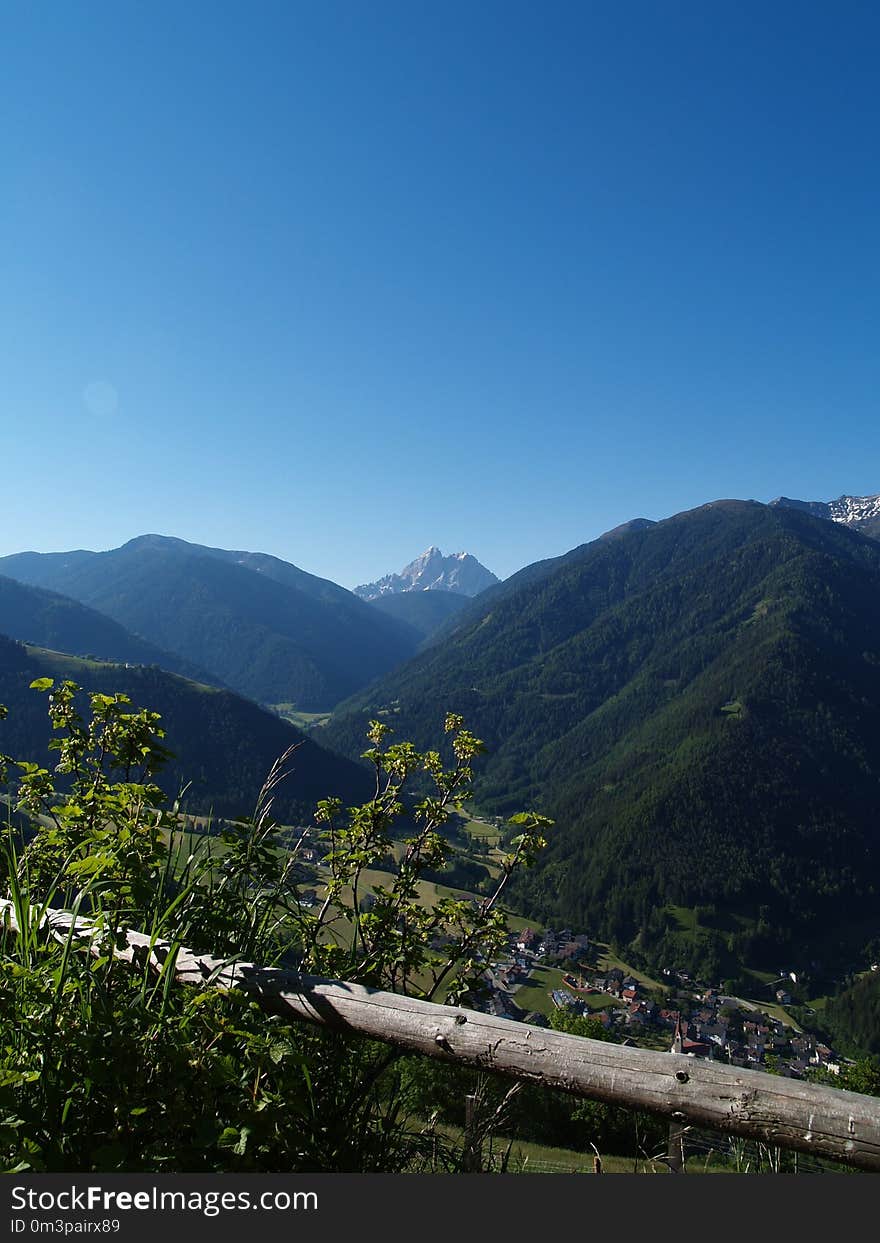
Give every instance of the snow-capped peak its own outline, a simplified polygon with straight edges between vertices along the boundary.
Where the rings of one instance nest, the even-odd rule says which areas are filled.
[[[875,518],[880,517],[880,495],[874,495],[858,497],[844,495],[829,503],[829,517],[833,521],[849,525]]]
[[[363,585],[355,588],[355,594],[368,601],[384,595],[415,591],[441,590],[472,597],[500,580],[469,553],[461,552],[445,556],[438,546],[431,546],[398,574],[389,574],[373,583]]]
[[[854,496],[845,494],[830,502],[802,501],[781,496],[770,502],[771,507],[794,508],[848,527],[872,538],[880,538],[880,494],[861,496]]]

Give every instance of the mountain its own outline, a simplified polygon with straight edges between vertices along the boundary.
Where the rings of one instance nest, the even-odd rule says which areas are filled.
[[[376,582],[356,587],[355,594],[366,600],[402,593],[440,590],[469,597],[474,597],[500,580],[470,554],[462,552],[444,556],[439,548],[432,546],[397,574],[389,574]]]
[[[527,584],[536,584],[572,559],[577,559],[587,545],[582,545],[566,554],[534,563],[518,571],[505,580],[499,581],[484,590],[478,597],[462,599],[462,607],[456,612],[452,612],[429,633],[421,646],[433,645],[475,623],[479,623],[491,606],[517,593]],[[624,523],[600,535],[593,543],[613,540],[631,532],[643,530],[655,525],[651,519],[637,518]],[[410,595],[381,598],[387,601],[398,599],[416,598]]]
[[[657,965],[672,945],[676,908],[697,906],[717,922],[700,940],[702,968],[715,977],[722,966],[818,941],[817,954],[832,953],[850,924],[880,919],[880,761],[880,547],[843,526],[788,507],[722,500],[524,569],[467,606],[440,641],[339,708],[322,738],[353,755],[367,719],[382,714],[399,738],[436,746],[445,711],[459,712],[489,747],[475,788],[478,806],[500,815],[531,806],[556,818],[549,850],[516,891],[534,918],[577,926],[618,941]]]
[[[51,554],[22,553],[0,559],[0,572],[18,580],[60,592],[108,616],[143,639],[209,671],[210,675],[242,694],[266,704],[287,703],[302,711],[323,711],[414,653],[421,639],[419,631],[375,609],[343,588],[266,554],[214,549],[167,537],[148,534],[111,551]]]
[[[405,591],[381,595],[369,600],[370,605],[413,627],[424,641],[430,637],[469,603],[467,595],[436,589],[421,591]]]
[[[58,756],[46,749],[51,735],[45,696],[29,689],[31,681],[43,677],[73,680],[88,691],[128,694],[136,706],[160,712],[166,733],[165,743],[175,756],[158,781],[171,798],[186,785],[185,809],[233,816],[252,812],[261,787],[273,763],[291,744],[300,744],[289,764],[291,775],[278,787],[273,812],[282,823],[309,820],[317,800],[336,794],[348,802],[368,798],[371,786],[362,768],[316,744],[291,725],[253,703],[230,692],[184,679],[155,667],[137,667],[83,660],[25,645],[0,635],[0,702],[10,710],[7,720],[0,722],[0,750],[19,759],[27,759],[51,767]]]
[[[623,523],[611,529],[600,536],[599,539],[606,540],[618,538],[635,531],[643,530],[657,524],[652,520],[643,518],[636,518]]]
[[[771,507],[795,508],[816,517],[844,525],[871,538],[880,540],[880,494],[870,496],[858,497],[843,495],[832,502],[801,501],[781,496],[770,502]]]
[[[199,681],[212,681],[211,676],[194,664],[153,645],[132,634],[112,619],[65,596],[0,576],[0,633],[23,642],[69,654],[131,664],[154,665]]]

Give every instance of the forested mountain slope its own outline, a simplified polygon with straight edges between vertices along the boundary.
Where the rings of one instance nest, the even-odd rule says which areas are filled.
[[[414,628],[424,641],[432,635],[451,618],[455,616],[468,605],[469,598],[461,594],[440,590],[389,593],[369,599],[371,606]]]
[[[622,941],[636,936],[649,951],[663,941],[665,904],[717,903],[744,914],[781,945],[795,927],[820,935],[853,912],[878,912],[880,769],[880,547],[856,533],[792,509],[728,500],[580,548],[514,576],[457,617],[453,633],[340,708],[325,734],[327,742],[353,751],[365,718],[380,713],[403,736],[428,746],[446,709],[459,712],[491,748],[476,793],[482,808],[500,813],[532,805],[558,820],[547,855],[519,888],[519,898],[539,917],[584,925]]]
[[[211,681],[211,677],[197,665],[151,644],[128,631],[117,622],[69,597],[0,576],[0,633],[33,645],[79,656],[94,656],[101,660],[138,664],[155,664],[170,671],[198,680]]]
[[[0,702],[9,708],[8,718],[0,724],[0,751],[19,759],[27,759],[51,768],[58,758],[46,749],[51,735],[45,695],[28,688],[33,680],[44,677],[73,680],[89,691],[128,694],[136,706],[159,712],[173,758],[158,781],[171,798],[186,785],[186,809],[230,816],[250,813],[272,764],[292,743],[302,744],[290,759],[291,776],[277,788],[274,812],[284,822],[310,820],[316,801],[335,794],[347,801],[368,797],[370,786],[365,771],[345,758],[332,754],[271,713],[230,692],[195,683],[153,667],[128,668],[121,665],[86,661],[23,645],[0,635]]]
[[[270,556],[206,548],[167,537],[145,536],[105,553],[19,554],[0,560],[0,573],[62,592],[112,618],[144,639],[208,670],[210,674],[242,694],[263,703],[287,702],[304,711],[324,711],[360,687],[414,653],[421,639],[418,631],[370,606],[342,588]]]

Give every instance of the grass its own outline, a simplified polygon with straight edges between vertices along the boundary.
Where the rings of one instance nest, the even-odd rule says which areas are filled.
[[[439,883],[423,879],[417,882],[417,901],[424,909],[432,909],[438,899],[442,897],[452,897],[459,900],[483,901],[485,896],[461,889],[449,887]],[[395,878],[393,873],[378,869],[364,869],[361,875],[359,890],[361,896],[369,894],[374,886],[390,887]],[[512,931],[521,931],[527,927],[540,932],[538,925],[503,908]],[[345,890],[345,899],[350,900],[350,890]]]
[[[173,857],[177,860],[184,860],[188,854],[206,854],[213,859],[222,857],[229,849],[228,844],[217,837],[209,836],[203,833],[186,829],[170,832],[163,831],[162,835],[168,845]]]
[[[695,908],[679,906],[669,904],[664,909],[675,918],[678,924],[678,931],[697,935],[701,933],[750,931],[755,927],[754,919],[731,910],[715,908],[711,914],[705,914],[698,920]]]
[[[594,1163],[596,1154],[592,1149],[584,1152],[496,1135],[486,1142],[483,1149],[485,1164],[492,1160],[497,1169],[510,1146],[507,1172],[513,1174],[595,1174]],[[603,1174],[664,1174],[670,1172],[664,1162],[647,1156],[624,1156],[602,1153],[600,1157]],[[686,1168],[688,1173],[735,1173],[734,1169],[720,1158],[693,1153],[687,1159]],[[463,1134],[460,1128],[445,1124],[437,1128],[450,1138],[462,1142]]]
[[[756,1000],[752,1003],[769,1017],[775,1018],[787,1026],[799,1032],[802,1030],[800,1025],[785,1009],[785,1008],[777,1003],[772,1003],[761,1000]]]
[[[283,702],[268,705],[276,714],[306,732],[324,726],[330,718],[330,712],[304,712],[297,710],[291,702]]]
[[[26,645],[26,649],[29,655],[36,658],[50,658],[53,668],[61,675],[72,678],[84,670],[97,670],[115,662],[107,662],[81,657],[76,657],[46,648],[42,648]]]
[[[630,975],[648,989],[666,992],[666,986],[659,981],[632,967],[612,952],[609,946],[605,944],[599,944],[600,953],[597,961],[598,969],[606,971],[615,968],[622,970],[626,975]]]
[[[762,985],[767,986],[779,978],[777,974],[750,967],[744,967],[740,970],[744,976],[748,976],[752,978]]]
[[[591,1151],[586,1153],[524,1141],[514,1140],[511,1147],[507,1172],[518,1174],[561,1174],[594,1173],[595,1154]],[[669,1172],[663,1164],[642,1158],[601,1155],[602,1173],[648,1174]],[[501,1137],[493,1139],[492,1152],[498,1158],[504,1153],[510,1141]]]
[[[208,835],[203,831],[211,825],[218,828],[218,822],[208,817],[189,816],[181,817],[182,829],[173,834],[173,845],[180,858],[193,850],[206,851],[213,857],[220,857],[228,848],[222,839]],[[432,909],[440,897],[448,897],[479,902],[485,900],[483,895],[422,879],[418,883],[417,902],[425,909]],[[374,886],[392,887],[395,877],[393,873],[383,869],[365,869],[360,878],[359,897],[370,895]],[[518,932],[530,927],[539,933],[543,930],[535,923],[502,907],[511,931]],[[313,875],[313,881],[304,883],[306,888],[314,888],[322,900],[327,888],[322,882],[321,868],[304,865]],[[350,939],[350,926],[337,923],[334,930],[344,938],[346,933]],[[392,852],[398,860],[406,849],[402,842],[395,842]],[[348,889],[344,894],[345,900],[350,901],[351,893]],[[277,847],[278,852],[282,854],[284,847]]]
[[[491,879],[495,881],[500,879],[503,870],[502,865],[497,859],[487,855],[485,856],[470,854],[467,857],[484,866],[487,870]]]
[[[479,896],[455,889],[451,889],[428,880],[418,880],[417,885],[417,903],[425,909],[432,909],[440,896],[452,896],[458,898],[474,898],[479,901]],[[363,869],[359,884],[359,896],[369,895],[375,887],[390,888],[396,878],[392,872],[376,869]],[[351,901],[351,889],[347,887],[343,892],[344,901]]]
[[[79,657],[49,649],[25,644],[27,653],[46,667],[51,674],[73,680],[81,676],[84,672],[117,668],[141,669],[147,667],[139,664],[117,660],[100,660],[89,657]],[[164,671],[167,677],[176,679],[203,694],[221,694],[220,688],[188,678],[170,671]]]
[[[691,908],[669,905],[665,909],[675,918],[679,926],[679,931],[685,931],[692,932],[695,927],[695,911]]]
[[[542,926],[534,922],[511,911],[502,904],[501,908],[504,912],[509,926],[512,931],[520,932],[529,929],[540,935],[544,930]]]
[[[497,826],[472,818],[464,818],[461,822],[461,829],[472,837],[484,841],[487,847],[492,848],[497,847],[501,839],[501,833]]]
[[[623,1005],[618,999],[605,994],[589,994],[571,989],[563,980],[564,972],[559,969],[537,965],[532,968],[528,981],[517,988],[514,994],[515,1003],[526,1011],[535,1011],[548,1017],[555,1011],[556,1007],[551,996],[552,991],[560,989],[570,992],[582,1000],[592,1013]]]
[[[514,999],[517,1005],[525,1011],[535,1011],[548,1017],[556,1008],[550,995],[552,990],[566,987],[562,981],[563,971],[540,966],[533,967],[527,982],[521,985],[515,990]]]
[[[594,1173],[594,1152],[580,1153],[575,1151],[514,1140],[511,1150],[509,1165],[510,1172],[523,1174],[582,1173]],[[638,1157],[601,1154],[602,1172],[606,1174],[662,1174],[669,1173],[668,1167],[663,1162],[646,1157]],[[733,1173],[732,1169],[695,1155],[687,1161],[687,1173]],[[496,1140],[493,1146],[495,1152],[503,1152],[506,1147],[506,1141]]]

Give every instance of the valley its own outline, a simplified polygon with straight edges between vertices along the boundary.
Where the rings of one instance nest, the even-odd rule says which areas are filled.
[[[652,975],[620,956],[611,945],[594,939],[586,929],[541,927],[507,904],[504,914],[510,933],[502,950],[486,960],[467,1003],[474,1009],[538,1026],[547,1026],[555,1015],[582,1016],[600,1025],[609,1037],[643,1048],[668,1052],[678,1041],[684,1052],[735,1066],[805,1079],[816,1073],[837,1077],[853,1058],[842,1053],[824,1025],[824,997],[813,996],[817,987],[837,988],[841,980],[812,980],[789,969],[768,969],[769,964],[740,964],[739,981],[703,978],[672,967],[661,967]],[[294,851],[297,898],[306,910],[315,910],[329,898],[328,871],[323,858],[327,848],[307,825],[281,827],[279,840]],[[368,913],[378,893],[393,885],[397,869],[376,866],[360,871],[358,895],[347,889],[340,891],[341,908],[328,917],[326,936],[350,944],[354,928],[343,910],[355,904]],[[498,841],[498,825],[465,814],[449,826],[455,844],[451,869],[463,862],[493,869],[494,845],[485,855],[484,846]],[[478,904],[486,894],[434,880],[420,880],[416,887],[416,902],[428,912],[446,898]],[[219,823],[204,840],[204,823],[193,822],[174,847],[183,857],[205,849],[220,861],[226,851]],[[664,912],[689,937],[698,936],[706,911],[679,907]],[[419,987],[429,987],[431,973],[419,972],[412,979]],[[394,844],[393,856],[402,858],[403,841]],[[442,964],[442,947],[438,943],[433,958]]]
[[[193,814],[243,815],[277,754],[294,744],[293,776],[276,795],[276,815],[306,826],[317,801],[335,794],[348,801],[366,798],[370,783],[360,760],[367,721],[377,718],[422,748],[432,745],[443,711],[457,711],[488,746],[476,773],[472,807],[453,822],[455,861],[450,877],[420,881],[420,902],[474,895],[497,880],[509,813],[525,805],[552,817],[549,845],[534,869],[517,876],[506,899],[512,929],[578,928],[600,952],[591,969],[617,970],[656,997],[668,993],[664,971],[760,1008],[764,1022],[795,1033],[811,1011],[810,996],[834,996],[863,971],[880,922],[880,847],[873,820],[880,780],[872,755],[880,742],[880,654],[875,626],[880,604],[880,555],[866,502],[827,512],[782,499],[771,504],[716,502],[660,522],[633,521],[560,557],[535,564],[470,596],[445,578],[471,563],[434,550],[359,596],[263,554],[226,552],[165,537],[145,536],[109,553],[23,554],[0,560],[0,598],[0,700],[11,708],[6,747],[39,759],[48,740],[27,684],[38,677],[70,678],[89,690],[120,691],[160,712],[174,752],[166,776]],[[567,989],[561,967],[532,958],[527,978],[495,991],[505,1012],[550,1015]],[[784,961],[800,980],[796,1018],[767,989],[777,964]],[[619,1025],[624,1006],[618,994],[580,993],[583,1008]],[[300,886],[323,901],[320,866]],[[388,878],[374,867],[362,877],[367,890]]]

